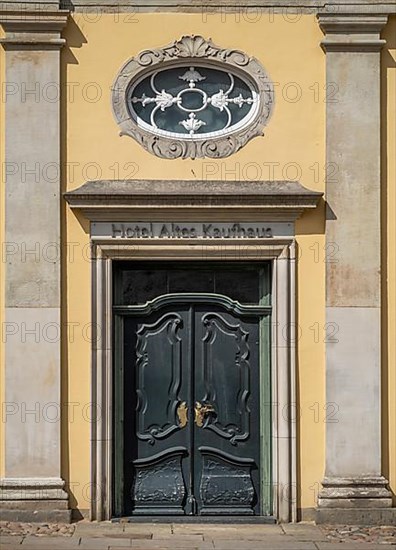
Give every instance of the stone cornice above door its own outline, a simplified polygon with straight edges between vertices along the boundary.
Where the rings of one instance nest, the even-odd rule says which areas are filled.
[[[239,220],[294,221],[305,211],[315,208],[324,193],[308,190],[296,181],[245,181],[149,180],[98,180],[87,182],[76,190],[65,193],[64,197],[72,209],[79,212],[92,221],[125,221],[133,218],[137,219],[166,220],[181,216],[185,219],[211,219],[241,221]]]

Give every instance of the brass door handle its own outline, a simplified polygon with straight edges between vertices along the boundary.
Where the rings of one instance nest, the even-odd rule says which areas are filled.
[[[210,413],[214,413],[215,412],[215,408],[210,404],[203,404],[199,402],[195,402],[195,422],[198,427],[203,427],[206,418]]]
[[[177,414],[180,428],[184,428],[187,425],[188,421],[188,408],[187,403],[184,401],[178,405],[177,410]]]

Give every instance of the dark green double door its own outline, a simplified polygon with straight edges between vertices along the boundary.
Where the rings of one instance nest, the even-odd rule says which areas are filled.
[[[123,456],[121,488],[123,501],[120,505],[125,515],[252,515],[261,513],[260,496],[260,426],[259,403],[260,323],[263,315],[260,307],[243,306],[223,296],[187,295],[160,296],[148,306],[132,308],[122,317],[123,359]]]

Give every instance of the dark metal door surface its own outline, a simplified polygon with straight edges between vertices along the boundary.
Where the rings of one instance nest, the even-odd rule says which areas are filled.
[[[167,295],[153,301],[155,307],[144,308],[124,317],[123,327],[124,459],[124,509],[126,514],[149,515],[251,515],[260,513],[259,337],[261,317],[260,307],[245,307],[224,297],[198,298]]]
[[[211,306],[197,305],[194,312],[194,387],[195,418],[194,433],[194,494],[199,514],[236,514],[241,515],[258,513],[259,495],[259,416],[258,403],[259,381],[259,317],[248,318],[225,311],[222,307],[211,304]]]

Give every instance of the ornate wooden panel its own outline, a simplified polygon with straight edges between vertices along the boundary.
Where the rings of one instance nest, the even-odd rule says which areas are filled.
[[[187,492],[182,469],[182,458],[187,455],[187,450],[182,447],[174,447],[149,458],[135,460],[133,464],[135,469],[135,476],[131,492],[131,497],[134,504],[134,513],[139,514],[163,514],[167,513],[172,514],[184,514],[184,504]]]
[[[197,306],[195,312],[195,333],[194,374],[195,400],[208,411],[201,427],[197,427],[195,433],[195,444],[197,449],[194,461],[194,476],[198,513],[205,514],[251,515],[260,513],[259,490],[259,468],[260,464],[259,439],[259,316],[243,311],[230,311],[218,304],[214,303],[205,306]]]
[[[261,310],[243,306],[223,296],[194,294],[176,295],[162,296],[144,306],[130,306],[124,325],[124,370],[125,421],[124,432],[124,464],[125,508],[129,513],[142,515],[203,514],[251,515],[260,513],[259,444],[259,326]]]
[[[166,313],[153,323],[149,324],[142,323],[137,331],[136,360],[136,367],[138,372],[136,393],[138,397],[137,412],[138,425],[136,434],[139,439],[148,441],[152,446],[156,439],[163,439],[180,428],[177,417],[177,409],[181,401],[179,394],[181,383],[182,368],[181,359],[181,338],[179,334],[182,323],[181,315],[174,313]]]
[[[254,459],[245,459],[225,453],[209,447],[199,447],[198,451],[202,454],[202,470],[199,489],[200,493],[200,498],[203,506],[201,512],[208,514],[222,514],[226,513],[230,514],[253,515],[253,505],[256,495],[253,480],[251,474],[254,463]]]
[[[186,500],[191,493],[189,476],[191,455],[190,449],[189,418],[190,371],[189,354],[190,340],[188,325],[188,306],[180,307],[177,312],[165,305],[160,311],[126,316],[124,322],[124,438],[123,442],[124,466],[122,485],[125,514],[153,515],[158,514],[185,514]]]
[[[250,393],[249,380],[250,382],[249,347],[247,340],[248,334],[242,327],[241,321],[237,319],[232,323],[226,320],[223,314],[212,312],[201,315],[201,322],[206,329],[201,343],[202,347],[202,359],[203,381],[205,392],[202,401],[211,403],[215,409],[215,414],[212,421],[206,423],[206,428],[229,440],[231,444],[236,446],[238,441],[243,441],[249,437],[249,430],[250,412],[248,406],[248,400]]]

